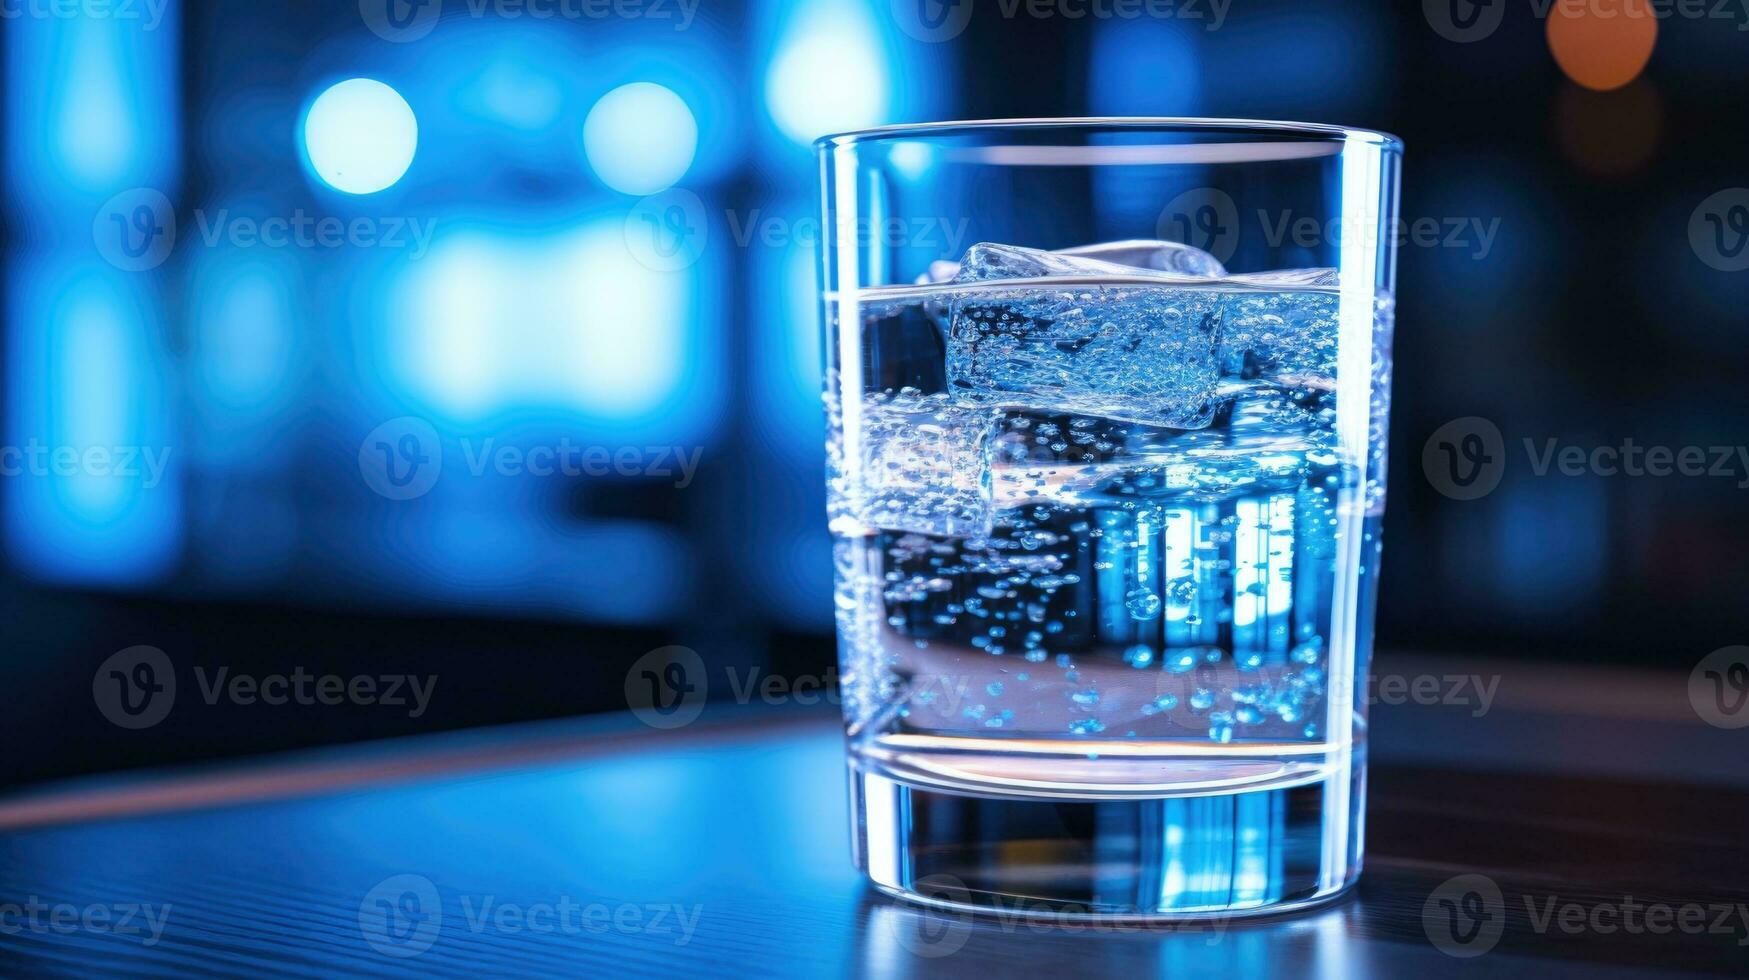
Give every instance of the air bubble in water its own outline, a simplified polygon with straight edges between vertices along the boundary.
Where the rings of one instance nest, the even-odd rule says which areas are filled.
[[[1129,592],[1126,596],[1126,606],[1133,617],[1140,620],[1151,619],[1158,615],[1162,604],[1159,596],[1147,589],[1140,589]]]

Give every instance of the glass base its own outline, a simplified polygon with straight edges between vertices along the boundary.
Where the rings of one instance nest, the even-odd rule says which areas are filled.
[[[1004,796],[902,780],[865,757],[851,762],[851,810],[856,863],[883,892],[933,907],[1032,918],[1172,920],[1269,914],[1299,908],[1335,897],[1357,878],[1361,863],[1360,807],[1364,766],[1343,764],[1311,780],[1247,790],[1151,797],[1074,797]]]

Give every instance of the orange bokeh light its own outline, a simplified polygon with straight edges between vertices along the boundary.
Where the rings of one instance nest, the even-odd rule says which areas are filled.
[[[1576,83],[1595,90],[1606,91],[1627,85],[1639,75],[1649,61],[1658,33],[1658,22],[1651,12],[1649,0],[1556,0],[1548,16],[1547,35],[1549,46],[1559,66]]]

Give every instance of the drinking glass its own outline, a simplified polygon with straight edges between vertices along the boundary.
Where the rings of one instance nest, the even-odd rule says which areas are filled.
[[[1363,683],[1370,654],[1384,485],[1400,142],[1387,134],[1331,126],[1236,120],[1072,119],[931,124],[842,134],[820,139],[829,500],[855,860],[881,891],[938,906],[1171,919],[1269,912],[1326,900],[1353,882],[1361,869],[1366,715]]]

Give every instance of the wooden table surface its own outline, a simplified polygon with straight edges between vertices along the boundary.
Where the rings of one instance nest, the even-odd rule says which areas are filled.
[[[1682,715],[1679,701],[1633,677],[1594,675],[1587,698],[1575,698],[1571,676],[1555,677],[1540,695],[1535,674],[1512,674],[1484,718],[1469,707],[1375,706],[1366,873],[1354,892],[1324,909],[1287,917],[1156,928],[941,915],[896,903],[869,891],[849,865],[842,741],[831,714],[713,705],[695,725],[657,732],[623,716],[534,725],[303,754],[224,768],[87,780],[0,800],[0,974],[478,974],[820,976],[1423,976],[1476,968],[1519,975],[1646,976],[1676,971],[1749,974],[1749,732],[1715,730]]]

